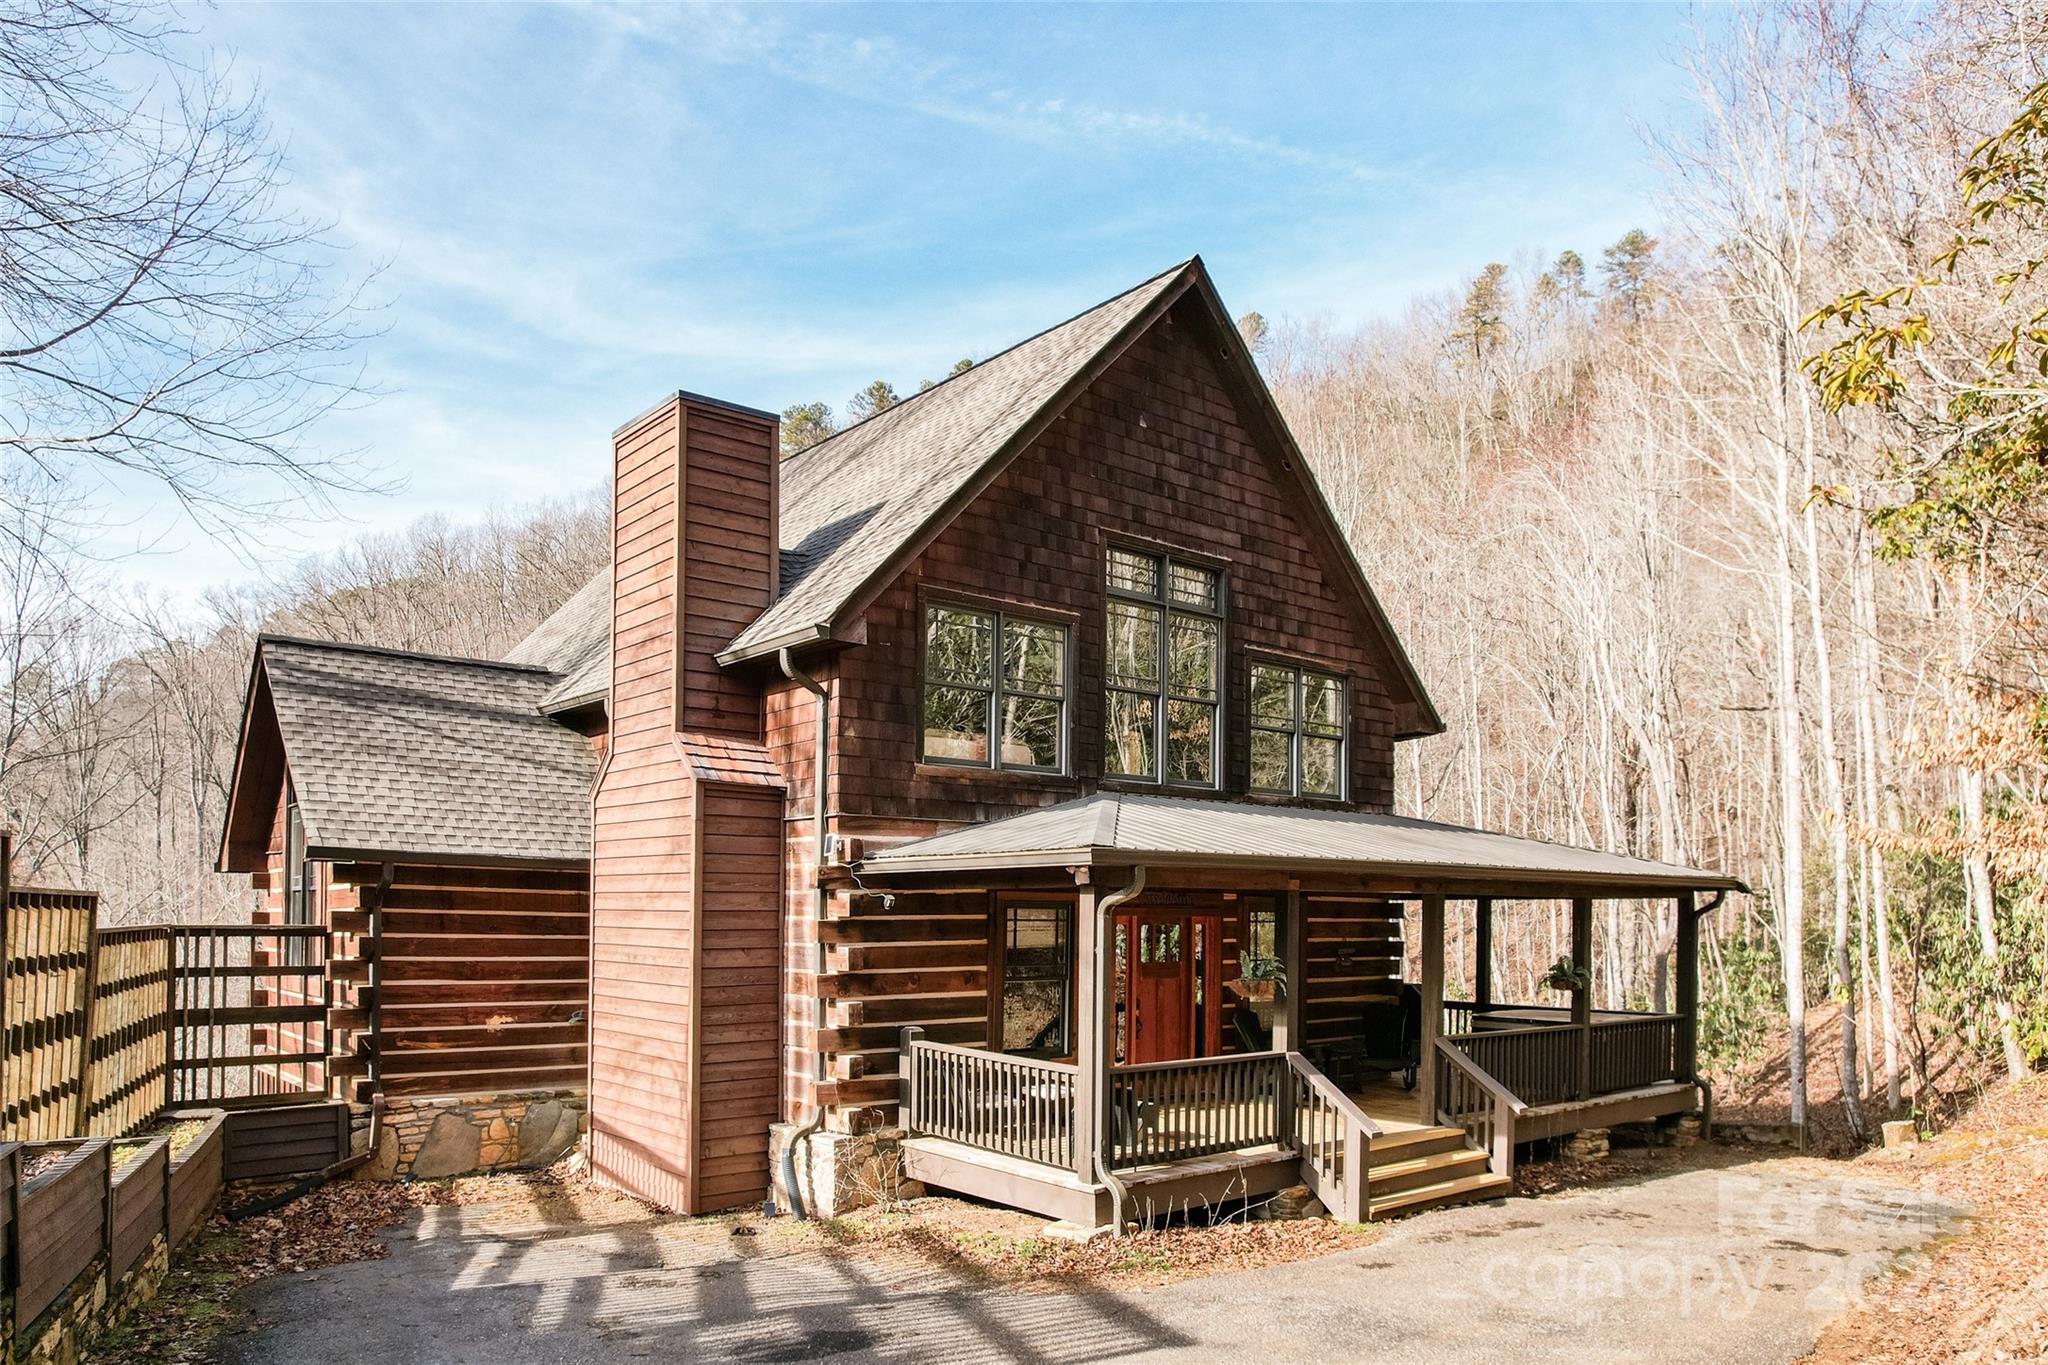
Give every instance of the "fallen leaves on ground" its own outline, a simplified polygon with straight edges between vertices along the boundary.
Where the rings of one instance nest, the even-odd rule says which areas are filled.
[[[1850,1362],[1924,1362],[2034,1360],[2048,1359],[2048,1079],[2031,1078],[1994,1087],[1954,1128],[1931,1141],[1902,1149],[1871,1153],[1853,1165],[1872,1174],[1909,1180],[1942,1199],[1966,1203],[1976,1211],[1973,1223],[1891,1277],[1872,1283],[1863,1302],[1826,1330],[1809,1359],[1815,1365],[1846,1365]]]
[[[90,1346],[84,1359],[103,1365],[183,1365],[212,1359],[215,1340],[234,1322],[233,1296],[241,1287],[259,1279],[385,1256],[389,1250],[381,1235],[420,1206],[450,1202],[442,1185],[344,1181],[324,1185],[271,1212],[234,1222],[218,1215],[179,1255],[156,1297]],[[226,1193],[224,1208],[246,1207],[285,1186],[237,1186]]]
[[[789,1231],[820,1245],[856,1252],[863,1250],[910,1255],[989,1286],[1038,1290],[1112,1289],[1148,1286],[1318,1257],[1371,1243],[1378,1230],[1321,1218],[1274,1221],[1231,1220],[1212,1224],[1180,1224],[1079,1243],[1045,1236],[1043,1220],[941,1197],[927,1197],[808,1224],[775,1224],[777,1241]]]

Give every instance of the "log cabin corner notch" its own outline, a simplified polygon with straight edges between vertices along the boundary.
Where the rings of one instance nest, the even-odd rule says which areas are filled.
[[[1689,1017],[1595,1013],[1585,991],[1567,1010],[1443,1000],[1443,904],[1537,898],[1690,897],[1738,885],[1719,874],[1392,817],[1394,745],[1444,727],[1198,258],[1177,265],[785,460],[773,414],[678,391],[613,433],[613,560],[501,665],[271,641],[259,648],[223,863],[267,876],[294,829],[353,868],[506,867],[497,834],[537,819],[559,830],[557,873],[586,869],[589,1156],[600,1179],[693,1213],[779,1198],[770,1147],[797,1142],[797,1177],[815,1205],[840,1206],[863,1178],[847,1157],[870,1132],[901,1127],[903,1168],[930,1183],[1089,1223],[1214,1192],[1307,1182],[1358,1217],[1492,1193],[1530,1137],[1696,1107]],[[471,780],[447,811],[422,805],[425,778],[379,748],[380,729],[428,719],[456,746],[438,764]],[[1368,1092],[1359,1074],[1392,1019],[1414,1091]],[[546,753],[547,782],[474,781],[509,750]],[[292,671],[309,651],[341,674],[310,690],[352,701],[319,713]],[[389,811],[364,849],[329,791]],[[1403,982],[1402,904],[1420,904],[1421,980]],[[395,1059],[406,1049],[369,1016],[365,1055]]]

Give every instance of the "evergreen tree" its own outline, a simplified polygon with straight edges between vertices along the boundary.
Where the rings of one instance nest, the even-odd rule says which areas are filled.
[[[848,405],[849,425],[857,424],[893,406],[900,401],[899,396],[887,380],[877,378],[855,394]]]
[[[1506,266],[1500,263],[1488,263],[1472,283],[1448,340],[1456,343],[1469,343],[1475,361],[1484,361],[1487,352],[1505,340],[1507,334],[1504,316],[1506,305]]]
[[[783,410],[781,426],[781,455],[786,458],[812,446],[832,435],[837,429],[831,408],[825,403],[820,401],[793,405]]]
[[[1603,252],[1602,276],[1608,298],[1631,325],[1640,322],[1647,312],[1654,289],[1656,239],[1639,229],[1632,229]]]

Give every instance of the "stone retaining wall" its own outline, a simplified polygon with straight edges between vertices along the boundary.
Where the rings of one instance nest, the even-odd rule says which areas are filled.
[[[408,1178],[430,1179],[509,1169],[545,1167],[572,1150],[587,1129],[587,1097],[581,1089],[447,1097],[387,1098],[382,1137],[372,1159],[357,1171],[357,1178],[377,1180]],[[360,1105],[354,1121],[366,1140],[370,1109]]]

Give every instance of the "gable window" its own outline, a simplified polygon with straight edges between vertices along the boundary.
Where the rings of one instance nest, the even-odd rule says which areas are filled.
[[[1103,767],[1106,776],[1213,788],[1217,785],[1219,685],[1223,615],[1223,580],[1220,571],[1158,555],[1112,547],[1108,553],[1105,723]]]
[[[1003,944],[1000,1034],[1002,1051],[1047,1057],[1071,1054],[1072,980],[1069,932],[1072,905],[1062,902],[1043,903],[1006,903],[1003,908]]]
[[[988,611],[935,605],[925,611],[922,761],[968,767],[1058,772],[1065,768],[1066,630],[1060,626]]]
[[[285,812],[285,832],[283,856],[285,868],[284,924],[297,926],[313,924],[313,868],[306,856],[306,841],[303,820],[295,799],[288,797]],[[312,958],[310,939],[303,937],[293,937],[284,940],[282,958],[287,965],[310,965]]]
[[[1290,665],[1254,661],[1250,666],[1250,786],[1256,792],[1340,800],[1344,794],[1346,718],[1346,692],[1343,680],[1336,676]]]

